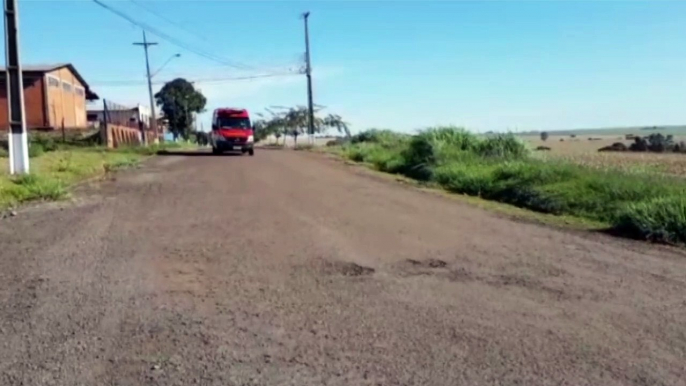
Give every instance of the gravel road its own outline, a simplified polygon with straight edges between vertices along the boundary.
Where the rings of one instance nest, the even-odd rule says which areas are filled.
[[[0,220],[0,385],[565,385],[686,385],[686,254],[677,250],[515,221],[439,195],[427,193],[317,155],[294,151],[258,150],[256,157],[212,156],[208,154],[159,156],[137,170],[120,173],[115,179],[80,188],[72,201],[22,208],[17,216]]]

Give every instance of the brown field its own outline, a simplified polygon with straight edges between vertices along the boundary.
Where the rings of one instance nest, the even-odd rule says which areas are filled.
[[[572,138],[568,136],[559,136],[552,135],[544,142],[539,137],[529,136],[521,136],[523,140],[530,144],[533,149],[539,146],[548,146],[551,151],[541,151],[535,152],[538,157],[549,159],[559,159],[594,167],[618,169],[630,172],[659,172],[673,175],[686,176],[686,154],[617,152],[597,152],[601,148],[619,141],[628,145],[633,141],[626,141],[623,136],[613,135],[592,135],[598,140],[589,140],[589,135],[579,136]],[[686,140],[686,136],[675,136],[675,142]]]

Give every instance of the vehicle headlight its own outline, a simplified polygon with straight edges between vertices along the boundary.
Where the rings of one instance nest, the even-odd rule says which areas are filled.
[[[252,135],[248,136],[247,141],[247,142],[251,143],[254,142],[254,138]]]

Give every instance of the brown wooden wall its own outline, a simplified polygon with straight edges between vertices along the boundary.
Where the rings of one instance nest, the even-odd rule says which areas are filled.
[[[24,92],[25,108],[27,128],[31,129],[36,128],[43,128],[49,125],[45,112],[44,104],[45,96],[43,78],[41,74],[29,75],[25,74],[23,79],[24,87]],[[0,81],[0,130],[7,130],[9,126],[7,91],[6,79]]]
[[[58,128],[63,125],[67,128],[83,128],[87,126],[86,111],[85,88],[68,68],[62,68],[46,74],[47,92],[47,109],[50,126]]]

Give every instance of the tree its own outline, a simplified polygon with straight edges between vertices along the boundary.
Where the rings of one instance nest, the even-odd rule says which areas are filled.
[[[349,124],[343,121],[340,115],[334,114],[330,114],[322,120],[326,127],[336,128],[339,133],[344,133],[348,139],[352,137],[349,128]]]
[[[164,116],[169,122],[169,129],[173,134],[175,139],[180,136],[186,140],[190,137],[192,130],[192,118],[194,113],[200,113],[204,110],[207,100],[201,93],[194,88],[193,84],[182,78],[177,78],[165,84],[159,92],[155,94],[156,103],[161,109]]]
[[[281,113],[277,113],[268,108],[266,110],[270,117],[265,117],[265,113],[255,113],[258,119],[252,123],[255,128],[255,141],[261,141],[273,135],[276,139],[276,144],[286,131],[282,115]]]
[[[549,136],[548,132],[544,132],[546,131],[540,133],[540,137],[542,141],[546,141],[547,140]]]
[[[277,138],[277,144],[280,137],[284,135],[284,145],[286,136],[292,136],[296,145],[299,136],[307,132],[309,124],[309,116],[307,107],[301,106],[294,107],[275,107],[278,111],[267,109],[269,116],[267,119],[263,113],[255,114],[260,118],[253,123],[256,127],[256,131],[260,131],[256,138],[263,139],[272,135]],[[338,115],[334,114],[330,114],[323,118],[315,115],[314,120],[314,129],[315,133],[320,133],[325,132],[327,128],[336,128],[339,133],[344,133],[350,138],[349,125]],[[324,108],[320,106],[315,108],[315,114]]]

